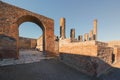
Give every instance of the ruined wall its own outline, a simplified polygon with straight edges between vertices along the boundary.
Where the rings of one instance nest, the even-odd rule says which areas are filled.
[[[61,40],[59,43],[59,44],[60,60],[64,63],[72,67],[77,69],[78,70],[83,72],[89,75],[96,75],[98,76],[103,72],[109,68],[110,68],[110,66],[112,58],[111,55],[112,57],[113,48],[109,47],[107,47],[107,43],[105,43],[97,41],[93,41],[77,42],[73,42],[71,43],[69,39],[65,39],[67,40]]]
[[[97,57],[87,56],[76,54],[72,53],[74,54],[64,53],[60,53],[60,61],[73,68],[77,69],[77,70],[82,72],[88,75],[93,76],[95,75],[98,76],[103,73],[103,72],[111,67],[110,65],[106,63],[101,59]]]
[[[120,47],[113,47],[114,49],[114,53],[113,51],[114,57],[113,55],[114,59],[114,63],[116,63],[120,61]]]
[[[113,62],[116,63],[120,61],[120,41],[119,40],[117,41],[111,41],[107,42],[109,47],[112,47],[114,49],[112,59],[113,57]]]
[[[59,51],[59,41],[58,43],[59,39],[57,38],[58,37],[54,35],[54,44],[51,44],[55,46],[54,49],[56,55],[58,55]],[[37,40],[37,44],[36,48],[40,51],[43,51],[43,36],[40,36]]]
[[[36,47],[39,51],[43,51],[43,36],[40,36],[37,40],[37,47]]]
[[[43,31],[43,36],[44,40],[43,38],[44,49],[46,53],[46,55],[53,56],[55,56],[56,55],[54,51],[54,44],[53,46],[54,42],[54,20],[50,18],[40,15],[24,9],[8,4],[1,1],[0,2],[0,34],[3,34],[10,37],[15,39],[17,44],[15,53],[16,55],[14,56],[13,54],[13,58],[19,58],[19,25],[25,22],[32,22],[38,25],[39,25],[39,26]],[[7,51],[7,48],[3,48],[6,49]],[[12,49],[12,44],[11,47]],[[5,42],[4,44],[6,44]]]
[[[120,41],[111,41],[107,42],[108,44],[108,46],[113,47],[120,47]]]
[[[5,34],[0,34],[0,56],[1,60],[3,58],[12,58],[13,55],[17,55],[15,54],[16,52],[16,46],[17,48],[16,43],[17,45],[16,39],[13,38],[9,36],[3,35]],[[11,46],[12,46],[12,47],[11,48]]]
[[[19,48],[22,49],[35,49],[37,44],[37,39],[26,38],[24,37],[19,37]]]
[[[69,53],[73,53],[78,54],[90,56],[96,56],[97,54],[97,46],[95,45],[95,41],[91,41],[81,42],[71,42],[70,39],[66,39],[64,40],[60,40],[59,43],[59,52]]]

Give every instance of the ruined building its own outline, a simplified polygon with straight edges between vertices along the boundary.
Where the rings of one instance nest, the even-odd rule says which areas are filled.
[[[75,37],[75,28],[71,29],[70,35],[70,39],[68,38],[66,38],[66,24],[66,20],[65,18],[61,18],[60,21],[60,39],[54,35],[54,20],[50,18],[40,15],[37,14],[17,7],[0,1],[0,46],[0,59],[3,58],[19,58],[19,49],[22,48],[35,48],[35,47],[41,51],[43,51],[44,52],[46,56],[58,56],[61,62],[62,62],[80,71],[89,75],[94,75],[98,76],[111,67],[112,64],[117,62],[120,61],[120,41],[105,42],[101,42],[97,40],[97,22],[96,18],[93,22],[93,29],[83,35],[79,35],[77,40]],[[25,38],[19,38],[19,25],[27,21],[32,22],[37,24],[38,25],[39,25],[43,32],[43,35],[37,40],[38,41]],[[20,43],[24,44],[25,45],[20,45]],[[37,45],[34,44],[38,43],[37,44]]]
[[[32,22],[36,24],[42,29],[43,33],[43,49],[46,56],[53,56],[57,55],[55,53],[54,47],[55,49],[54,36],[54,20],[50,18],[46,17],[42,15],[37,14],[32,12],[15,6],[5,3],[1,1],[0,2],[0,57],[5,58],[19,58],[19,28],[20,24],[24,23],[25,22]]]
[[[85,33],[84,35],[84,39],[83,41],[83,36],[81,35],[79,35],[77,40],[76,42],[75,35],[75,29],[71,29],[70,38],[70,39],[68,38],[60,40],[59,41],[59,51],[60,57],[62,62],[72,67],[89,75],[94,75],[98,76],[111,67],[112,64],[117,62],[120,61],[120,41],[119,43],[119,47],[117,44],[118,42],[101,42],[97,40],[97,22],[96,18],[93,22],[93,28],[89,33]]]

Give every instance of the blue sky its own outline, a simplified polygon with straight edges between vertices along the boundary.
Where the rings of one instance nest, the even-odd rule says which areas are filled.
[[[98,40],[101,41],[107,41],[116,40],[120,40],[120,0],[28,0],[3,0],[3,1],[14,5],[28,10],[34,12],[48,17],[54,19],[55,23],[55,35],[59,36],[59,21],[61,17],[65,17],[66,19],[66,35],[68,39],[70,36],[70,30],[71,28],[75,28],[76,32],[76,39],[78,35],[84,35],[84,33],[88,33],[93,27],[93,20],[96,19],[98,20]],[[36,38],[42,34],[42,30],[38,27],[34,27],[33,29],[33,26],[37,26],[36,24],[30,23],[22,23],[20,27],[20,35],[25,36],[32,37]],[[26,34],[28,27],[32,27],[29,29],[31,29],[30,33],[32,32],[36,35],[28,34]],[[41,34],[37,36],[36,34]]]

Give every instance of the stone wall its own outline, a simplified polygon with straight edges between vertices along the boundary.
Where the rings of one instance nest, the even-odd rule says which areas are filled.
[[[118,40],[119,41],[115,40],[117,41],[111,41],[107,42],[109,47],[113,47],[114,50],[112,56],[112,62],[116,63],[120,61],[120,41]]]
[[[17,42],[16,44],[16,39],[12,38],[9,36],[3,35],[5,34],[0,34],[0,56],[1,60],[3,58],[11,58],[11,57],[16,55],[16,46]],[[12,47],[11,48],[11,46],[12,46]]]
[[[119,62],[120,60],[120,48],[118,47],[114,47],[113,57],[114,59],[113,58],[114,63]]]
[[[43,36],[40,36],[37,40],[37,47],[36,47],[39,51],[43,51]]]
[[[109,64],[113,63],[112,62],[112,55],[113,51],[114,51],[112,47],[99,46],[98,45],[97,52],[98,50],[97,54],[97,58],[98,57],[104,61],[105,62]]]
[[[72,53],[74,54],[64,53],[60,53],[60,61],[73,68],[77,69],[77,70],[82,72],[88,75],[93,76],[98,76],[107,69],[110,68],[110,65],[106,63],[101,59],[97,57],[87,56],[76,54]]]
[[[115,47],[120,47],[120,41],[119,40],[117,41],[110,41],[106,42],[108,43],[108,46],[112,47],[117,46]]]
[[[37,45],[37,39],[27,38],[23,37],[19,37],[19,48],[22,49],[35,49]]]
[[[70,53],[78,54],[90,56],[97,56],[97,46],[94,44],[96,44],[95,41],[91,41],[79,42],[70,42],[70,39],[63,39],[65,40],[60,40],[59,43],[59,52]]]
[[[37,40],[37,44],[36,48],[40,51],[43,51],[43,46],[44,48],[43,43],[43,36],[40,36]],[[54,34],[54,44],[51,44],[55,46],[54,49],[57,56],[59,52],[59,41],[58,43],[59,38],[58,40],[57,38]]]
[[[100,74],[109,68],[110,68],[110,66],[112,58],[113,48],[106,46],[109,44],[102,42],[97,41],[93,41],[77,42],[70,42],[70,39],[66,39],[64,40],[60,40],[59,42],[59,46],[60,58],[62,62],[74,68],[76,68],[76,69],[85,73],[92,76],[95,75],[99,76]]]

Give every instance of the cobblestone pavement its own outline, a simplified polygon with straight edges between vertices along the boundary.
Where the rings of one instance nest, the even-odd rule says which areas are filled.
[[[53,58],[47,58],[47,59],[43,56],[41,55],[43,54],[36,51],[21,51],[20,55],[20,59],[18,60],[14,60],[14,59],[10,61],[9,61],[10,59],[1,61],[2,65],[0,67],[0,80],[91,80],[91,77],[84,74],[74,69],[69,67],[66,65],[62,63],[57,59]]]
[[[20,51],[20,55],[19,59],[14,60],[16,59],[4,59],[1,61],[0,62],[0,66],[13,65],[20,64],[24,64],[29,63],[38,62],[43,59],[45,59],[47,58],[43,56],[42,52],[37,51],[33,50],[22,50]],[[49,56],[48,58],[50,58]]]

